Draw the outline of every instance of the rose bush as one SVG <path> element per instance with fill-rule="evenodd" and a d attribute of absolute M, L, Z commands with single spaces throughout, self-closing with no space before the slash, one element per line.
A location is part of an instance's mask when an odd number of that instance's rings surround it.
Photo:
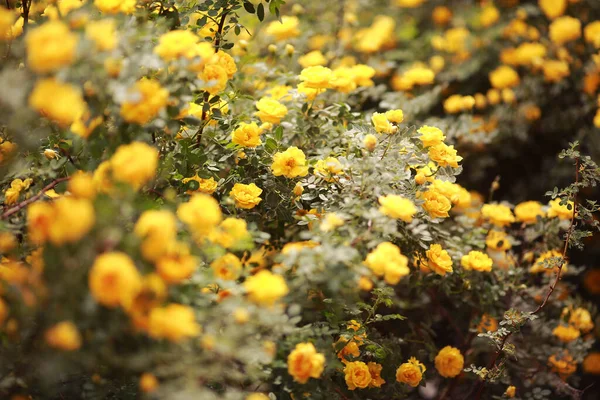
<path fill-rule="evenodd" d="M 592 0 L 523 1 L 343 0 L 335 2 L 265 0 L 57 1 L 10 0 L 0 7 L 0 187 L 3 206 L 0 224 L 0 393 L 3 398 L 62 398 L 339 399 L 581 398 L 598 390 L 586 387 L 590 374 L 598 374 L 598 353 L 592 349 L 598 332 L 593 296 L 600 294 L 598 270 L 584 264 L 593 259 L 598 207 L 594 190 L 600 179 L 597 144 L 600 28 L 600 10 Z M 528 152 L 543 133 L 539 155 Z"/>

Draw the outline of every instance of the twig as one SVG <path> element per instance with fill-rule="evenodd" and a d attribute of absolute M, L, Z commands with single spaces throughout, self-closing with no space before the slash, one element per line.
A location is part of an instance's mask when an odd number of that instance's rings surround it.
<path fill-rule="evenodd" d="M 575 218 L 577 211 L 577 199 L 576 192 L 572 193 L 573 208 L 573 212 L 568 230 L 565 239 L 562 255 L 562 260 L 556 273 L 556 278 L 550 286 L 547 294 L 544 300 L 531 314 L 537 314 L 544 308 L 555 289 L 556 286 L 561 277 L 562 269 L 567 259 L 567 253 L 569 244 L 575 225 Z M 499 348 L 496 352 L 488 367 L 488 371 L 494 368 L 499 357 L 502 352 L 507 339 L 511 336 L 513 332 L 509 332 L 504 338 Z M 477 392 L 476 391 L 475 400 L 480 400 L 485 384 L 485 380 L 479 381 Z M 575 165 L 576 169 L 575 176 L 575 187 L 577 187 L 579 182 L 579 170 L 580 162 L 579 158 L 575 158 Z"/>
<path fill-rule="evenodd" d="M 220 46 L 224 24 L 227 16 L 230 11 L 229 9 L 225 9 L 221 15 L 221 18 L 218 25 L 218 29 L 216 34 L 215 37 L 215 53 L 218 53 Z"/>
<path fill-rule="evenodd" d="M 21 202 L 15 206 L 9 209 L 2 214 L 1 219 L 5 219 L 25 207 L 29 204 L 34 202 L 44 195 L 45 192 L 54 188 L 58 184 L 62 182 L 70 179 L 70 177 L 62 177 L 64 178 L 59 178 L 55 180 L 46 186 L 38 193 L 32 197 L 28 199 Z"/>

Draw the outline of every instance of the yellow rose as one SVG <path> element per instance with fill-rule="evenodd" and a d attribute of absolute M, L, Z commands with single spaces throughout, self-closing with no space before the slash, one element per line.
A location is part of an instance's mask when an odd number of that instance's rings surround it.
<path fill-rule="evenodd" d="M 276 100 L 272 98 L 268 97 L 263 97 L 256 103 L 256 107 L 259 111 L 254 114 L 258 116 L 261 121 L 274 124 L 279 124 L 282 118 L 287 115 L 288 111 L 287 107 Z"/>
<path fill-rule="evenodd" d="M 249 300 L 262 306 L 270 306 L 276 303 L 281 298 L 287 295 L 289 291 L 288 287 L 283 277 L 274 274 L 267 270 L 262 270 L 254 275 L 247 278 L 244 282 L 244 287 L 248 295 Z"/>
<path fill-rule="evenodd" d="M 517 205 L 514 210 L 515 215 L 517 220 L 526 224 L 532 224 L 536 222 L 538 216 L 543 217 L 545 216 L 545 212 L 542 210 L 542 206 L 539 202 L 535 201 L 527 201 Z"/>
<path fill-rule="evenodd" d="M 439 128 L 425 125 L 419 128 L 417 132 L 421 134 L 420 139 L 424 147 L 429 147 L 437 145 L 443 143 L 446 137 L 443 133 Z"/>
<path fill-rule="evenodd" d="M 67 66 L 73 63 L 78 42 L 78 36 L 70 31 L 67 25 L 62 22 L 57 20 L 47 22 L 31 30 L 27 35 L 25 39 L 27 51 L 27 63 L 30 69 L 38 73 L 46 73 L 55 71 L 62 67 Z M 58 99 L 54 98 L 55 102 Z"/>
<path fill-rule="evenodd" d="M 368 254 L 364 262 L 376 276 L 383 276 L 387 283 L 393 285 L 397 284 L 402 278 L 410 273 L 408 266 L 408 259 L 403 255 L 401 253 L 399 248 L 390 242 L 382 242 L 372 251 Z"/>
<path fill-rule="evenodd" d="M 487 247 L 493 250 L 498 251 L 504 251 L 509 250 L 512 246 L 510 242 L 506 233 L 502 231 L 493 230 L 493 229 L 488 232 L 486 239 L 486 243 Z"/>
<path fill-rule="evenodd" d="M 118 41 L 115 21 L 111 19 L 105 19 L 101 20 L 88 22 L 85 27 L 85 34 L 87 38 L 94 42 L 96 48 L 100 51 L 108 51 L 113 50 L 116 46 Z"/>
<path fill-rule="evenodd" d="M 503 227 L 515 222 L 515 218 L 511 211 L 509 207 L 501 204 L 486 204 L 481 208 L 481 212 L 484 219 L 489 220 L 493 224 L 498 227 Z"/>
<path fill-rule="evenodd" d="M 552 41 L 553 42 L 559 45 L 562 45 L 566 43 L 577 39 L 581 37 L 581 21 L 575 18 L 568 16 L 563 16 L 556 19 L 550 24 L 549 29 L 549 36 Z"/>
<path fill-rule="evenodd" d="M 329 68 L 321 66 L 313 66 L 302 69 L 299 79 L 304 82 L 303 83 L 306 88 L 313 89 L 326 89 L 331 87 L 333 78 L 334 78 L 333 72 Z"/>
<path fill-rule="evenodd" d="M 333 157 L 328 157 L 323 160 L 318 160 L 314 167 L 314 174 L 324 179 L 329 182 L 333 182 L 335 180 L 334 176 L 343 174 L 343 166 L 337 158 Z"/>
<path fill-rule="evenodd" d="M 136 6 L 137 0 L 94 0 L 94 4 L 98 9 L 104 13 L 109 14 L 115 14 L 119 13 L 130 14 L 134 12 Z"/>
<path fill-rule="evenodd" d="M 514 87 L 519 84 L 520 80 L 518 73 L 512 68 L 508 66 L 504 65 L 497 68 L 489 74 L 489 79 L 492 86 L 497 89 L 502 89 Z"/>
<path fill-rule="evenodd" d="M 445 218 L 450 217 L 448 213 L 452 206 L 451 201 L 445 196 L 439 192 L 435 190 L 429 190 L 420 195 L 424 201 L 422 206 L 431 218 Z"/>
<path fill-rule="evenodd" d="M 566 10 L 567 6 L 567 0 L 538 0 L 539 6 L 540 8 L 549 19 L 554 19 L 563 15 Z"/>
<path fill-rule="evenodd" d="M 572 341 L 576 339 L 580 336 L 580 331 L 576 328 L 570 325 L 566 325 L 560 324 L 552 330 L 552 334 L 557 337 L 561 341 L 567 343 Z"/>
<path fill-rule="evenodd" d="M 551 355 L 548 359 L 548 363 L 553 372 L 557 372 L 562 379 L 566 379 L 576 371 L 577 367 L 577 363 L 570 354 L 568 350 L 562 350 L 562 352 L 555 354 Z"/>
<path fill-rule="evenodd" d="M 277 152 L 273 157 L 273 162 L 271 166 L 271 170 L 275 176 L 284 176 L 288 178 L 293 178 L 306 176 L 308 173 L 308 167 L 306 164 L 306 157 L 303 151 L 294 146 L 293 146 L 282 152 Z"/>
<path fill-rule="evenodd" d="M 76 119 L 83 115 L 87 107 L 80 90 L 72 85 L 60 82 L 54 78 L 48 78 L 37 81 L 29 97 L 29 106 L 44 116 L 63 127 L 71 125 Z"/>
<path fill-rule="evenodd" d="M 516 393 L 516 387 L 514 386 L 510 386 L 506 388 L 505 395 L 509 398 L 514 398 Z"/>
<path fill-rule="evenodd" d="M 381 206 L 378 210 L 383 214 L 392 218 L 399 219 L 405 222 L 410 223 L 417 211 L 416 207 L 412 201 L 399 195 L 388 195 L 377 198 Z"/>
<path fill-rule="evenodd" d="M 562 220 L 570 220 L 573 216 L 574 209 L 574 205 L 572 201 L 567 201 L 564 205 L 560 205 L 562 199 L 558 198 L 550 201 L 549 204 L 550 208 L 547 213 L 548 217 L 552 218 L 557 217 Z"/>
<path fill-rule="evenodd" d="M 320 378 L 324 368 L 325 358 L 323 354 L 317 352 L 313 344 L 311 343 L 298 343 L 293 351 L 289 355 L 287 361 L 288 369 L 288 373 L 293 377 L 295 381 L 301 384 L 305 384 L 311 378 Z"/>
<path fill-rule="evenodd" d="M 375 129 L 378 133 L 382 133 L 391 134 L 396 132 L 398 128 L 391 123 L 387 118 L 385 114 L 376 112 L 372 114 L 371 120 Z"/>
<path fill-rule="evenodd" d="M 417 387 L 422 379 L 422 375 L 426 370 L 425 366 L 414 357 L 412 357 L 405 363 L 401 364 L 398 368 L 396 372 L 396 380 L 401 383 L 405 383 L 413 387 Z"/>
<path fill-rule="evenodd" d="M 166 107 L 169 95 L 168 90 L 162 87 L 157 80 L 144 78 L 137 82 L 129 91 L 130 99 L 121 104 L 120 114 L 125 121 L 142 125 L 146 124 L 156 117 L 160 111 Z"/>
<path fill-rule="evenodd" d="M 154 48 L 154 53 L 160 56 L 164 61 L 171 61 L 181 57 L 192 58 L 195 56 L 195 46 L 199 41 L 199 37 L 190 30 L 172 30 L 159 37 L 158 43 Z"/>
<path fill-rule="evenodd" d="M 262 131 L 259 127 L 255 122 L 247 123 L 241 122 L 238 128 L 235 129 L 232 134 L 232 143 L 240 145 L 244 147 L 254 148 L 262 144 L 260 137 Z"/>
<path fill-rule="evenodd" d="M 66 351 L 73 351 L 79 349 L 81 345 L 81 336 L 76 326 L 70 321 L 64 321 L 54 325 L 46 331 L 44 335 L 46 342 L 50 347 Z"/>
<path fill-rule="evenodd" d="M 371 377 L 371 381 L 369 384 L 369 388 L 379 388 L 387 382 L 381 377 L 381 373 L 383 366 L 380 364 L 373 362 L 368 362 L 367 364 Z"/>
<path fill-rule="evenodd" d="M 201 331 L 200 326 L 196 323 L 195 318 L 194 311 L 191 307 L 178 304 L 170 304 L 164 307 L 152 309 L 150 313 L 149 326 L 149 335 L 155 338 L 166 339 L 172 342 L 180 342 L 191 337 L 197 336 Z"/>
<path fill-rule="evenodd" d="M 204 193 L 196 193 L 191 197 L 189 202 L 180 204 L 177 210 L 177 217 L 183 222 L 188 225 L 195 235 L 206 235 L 212 231 L 221 221 L 223 217 L 219 204 L 215 199 Z"/>
<path fill-rule="evenodd" d="M 473 270 L 481 272 L 488 272 L 492 270 L 493 261 L 488 255 L 479 251 L 471 251 L 466 255 L 461 258 L 461 264 L 465 270 Z"/>
<path fill-rule="evenodd" d="M 89 273 L 88 283 L 92 296 L 101 304 L 107 307 L 113 307 L 122 306 L 127 309 L 139 291 L 141 287 L 141 278 L 138 271 L 130 257 L 126 254 L 121 252 L 108 252 L 97 256 Z"/>
<path fill-rule="evenodd" d="M 277 41 L 281 41 L 292 38 L 296 37 L 300 34 L 300 30 L 298 29 L 299 21 L 297 17 L 293 16 L 283 16 L 280 21 L 277 20 L 270 23 L 266 28 L 266 33 L 269 35 L 274 36 Z"/>
<path fill-rule="evenodd" d="M 260 197 L 262 190 L 253 183 L 248 185 L 244 184 L 236 183 L 232 189 L 229 194 L 235 201 L 236 207 L 244 209 L 252 209 L 262 201 Z"/>
<path fill-rule="evenodd" d="M 426 255 L 428 260 L 428 267 L 436 273 L 443 276 L 447 273 L 453 271 L 452 266 L 452 260 L 449 255 L 447 251 L 442 249 L 441 245 L 437 244 L 431 244 L 429 250 L 426 251 Z"/>
<path fill-rule="evenodd" d="M 371 382 L 372 378 L 368 366 L 363 362 L 357 361 L 347 363 L 343 371 L 345 375 L 345 380 L 349 390 L 354 390 L 357 388 L 363 389 L 368 387 Z"/>
<path fill-rule="evenodd" d="M 585 372 L 589 374 L 600 375 L 600 352 L 593 352 L 588 354 L 584 360 L 582 365 Z"/>
<path fill-rule="evenodd" d="M 375 148 L 378 142 L 377 137 L 372 134 L 368 134 L 364 137 L 363 142 L 363 144 L 366 149 L 371 152 L 374 151 Z"/>
<path fill-rule="evenodd" d="M 135 189 L 138 190 L 155 176 L 158 164 L 159 154 L 158 150 L 152 146 L 141 142 L 133 142 L 129 144 L 120 146 L 110 160 L 110 165 L 112 173 L 112 177 L 117 181 L 129 184 Z"/>
<path fill-rule="evenodd" d="M 454 168 L 458 168 L 458 164 L 463 158 L 457 155 L 457 151 L 454 149 L 454 146 L 449 146 L 444 143 L 440 143 L 430 147 L 428 154 L 430 159 L 435 162 L 441 167 L 450 166 Z"/>
<path fill-rule="evenodd" d="M 449 346 L 447 346 L 442 349 L 438 353 L 435 358 L 435 366 L 437 370 L 442 377 L 451 378 L 455 377 L 461 373 L 463 369 L 464 365 L 464 358 L 459 349 Z"/>

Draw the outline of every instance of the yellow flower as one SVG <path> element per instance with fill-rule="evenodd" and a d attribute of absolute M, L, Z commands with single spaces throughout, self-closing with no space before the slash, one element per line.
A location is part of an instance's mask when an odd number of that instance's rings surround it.
<path fill-rule="evenodd" d="M 92 175 L 86 172 L 79 171 L 74 174 L 71 177 L 68 184 L 68 189 L 71 194 L 75 197 L 85 199 L 93 199 L 96 194 L 96 189 L 93 180 Z"/>
<path fill-rule="evenodd" d="M 426 367 L 419 361 L 415 357 L 411 357 L 406 363 L 401 364 L 398 368 L 396 372 L 396 380 L 401 383 L 405 383 L 413 387 L 417 387 L 421 381 L 423 373 L 426 371 Z"/>
<path fill-rule="evenodd" d="M 78 36 L 70 31 L 67 25 L 60 21 L 49 21 L 29 31 L 25 39 L 27 51 L 27 64 L 32 71 L 39 73 L 45 73 L 55 71 L 62 67 L 72 64 L 75 58 L 75 54 L 78 41 Z"/>
<path fill-rule="evenodd" d="M 267 91 L 267 94 L 273 98 L 274 99 L 280 101 L 280 100 L 287 101 L 291 100 L 291 96 L 289 94 L 290 90 L 292 90 L 292 86 L 280 85 L 276 85 Z"/>
<path fill-rule="evenodd" d="M 156 269 L 161 278 L 167 283 L 172 284 L 179 283 L 184 280 L 189 278 L 198 266 L 198 262 L 197 258 L 190 254 L 189 246 L 184 242 L 168 241 L 165 251 L 156 261 Z"/>
<path fill-rule="evenodd" d="M 49 346 L 56 349 L 67 351 L 73 351 L 79 349 L 81 346 L 81 337 L 77 328 L 71 321 L 64 321 L 54 325 L 45 332 L 45 339 Z"/>
<path fill-rule="evenodd" d="M 585 26 L 584 32 L 584 37 L 587 43 L 591 43 L 594 47 L 599 48 L 600 46 L 600 21 L 594 21 Z M 0 38 L 1 36 L 1 30 L 0 32 Z"/>
<path fill-rule="evenodd" d="M 85 139 L 103 122 L 103 117 L 99 116 L 92 118 L 90 116 L 89 111 L 85 111 L 77 117 L 70 127 L 71 132 Z"/>
<path fill-rule="evenodd" d="M 343 166 L 337 158 L 333 157 L 328 157 L 323 160 L 318 160 L 314 167 L 314 174 L 324 179 L 329 182 L 333 182 L 335 180 L 334 176 L 343 174 Z"/>
<path fill-rule="evenodd" d="M 153 375 L 149 373 L 144 373 L 140 378 L 139 382 L 139 386 L 142 392 L 147 393 L 151 393 L 155 391 L 158 387 L 159 383 L 156 377 Z"/>
<path fill-rule="evenodd" d="M 7 231 L 5 232 L 0 232 L 0 254 L 5 254 L 9 252 L 14 249 L 17 245 L 17 240 L 15 236 L 11 233 Z M 0 321 L 2 320 L 0 317 Z"/>
<path fill-rule="evenodd" d="M 247 396 L 245 400 L 270 400 L 270 398 L 266 395 L 262 393 L 253 393 L 248 396 Z"/>
<path fill-rule="evenodd" d="M 260 194 L 262 193 L 262 189 L 261 189 L 253 183 L 248 185 L 239 183 L 236 183 L 233 187 L 229 194 L 235 201 L 236 207 L 244 209 L 252 209 L 262 201 Z"/>
<path fill-rule="evenodd" d="M 8 308 L 6 304 L 2 298 L 0 298 L 0 328 L 3 325 L 9 312 Z"/>
<path fill-rule="evenodd" d="M 300 30 L 298 29 L 299 21 L 297 17 L 293 16 L 283 16 L 280 21 L 274 21 L 269 24 L 266 28 L 266 32 L 267 34 L 275 37 L 277 41 L 281 41 L 292 38 L 296 37 L 300 34 Z"/>
<path fill-rule="evenodd" d="M 408 267 L 408 259 L 403 255 L 401 253 L 399 248 L 390 242 L 382 242 L 372 251 L 368 254 L 364 262 L 376 276 L 384 276 L 385 281 L 389 284 L 394 285 L 398 283 L 402 277 L 408 275 L 410 271 Z"/>
<path fill-rule="evenodd" d="M 207 91 L 211 95 L 216 95 L 221 92 L 225 89 L 227 84 L 228 78 L 227 70 L 220 65 L 216 64 L 209 64 L 205 65 L 199 77 L 204 83 L 203 89 Z"/>
<path fill-rule="evenodd" d="M 429 189 L 420 196 L 423 198 L 424 202 L 422 206 L 431 218 L 445 218 L 450 217 L 448 213 L 452 206 L 451 201 L 445 196 L 441 193 L 436 190 Z"/>
<path fill-rule="evenodd" d="M 505 392 L 505 395 L 509 398 L 514 398 L 516 393 L 516 387 L 514 386 L 508 386 Z"/>
<path fill-rule="evenodd" d="M 373 362 L 368 362 L 367 364 L 371 378 L 371 382 L 369 383 L 369 387 L 372 388 L 379 388 L 384 384 L 387 382 L 381 377 L 381 373 L 383 366 L 380 364 Z"/>
<path fill-rule="evenodd" d="M 149 335 L 155 338 L 166 339 L 172 342 L 180 342 L 191 337 L 197 336 L 201 331 L 200 326 L 196 323 L 195 318 L 194 311 L 191 307 L 178 304 L 170 304 L 161 308 L 155 308 L 150 312 L 149 329 Z"/>
<path fill-rule="evenodd" d="M 537 258 L 535 262 L 530 269 L 529 272 L 532 273 L 546 272 L 547 274 L 551 274 L 557 271 L 558 267 L 558 264 L 563 263 L 562 269 L 565 273 L 567 269 L 567 264 L 563 258 L 561 253 L 556 250 L 551 250 L 543 253 Z M 554 268 L 546 268 L 545 265 L 549 267 L 554 265 Z"/>
<path fill-rule="evenodd" d="M 271 170 L 275 176 L 284 176 L 288 178 L 293 178 L 306 176 L 308 173 L 308 167 L 306 164 L 306 158 L 304 152 L 293 145 L 283 152 L 277 152 L 273 157 L 273 162 L 271 166 Z"/>
<path fill-rule="evenodd" d="M 210 265 L 212 269 L 215 276 L 220 279 L 227 280 L 233 280 L 237 279 L 240 275 L 242 270 L 242 263 L 238 257 L 231 253 L 228 253 L 213 261 Z"/>
<path fill-rule="evenodd" d="M 569 65 L 566 61 L 558 60 L 545 60 L 542 66 L 544 75 L 546 81 L 551 82 L 559 82 L 570 74 Z"/>
<path fill-rule="evenodd" d="M 593 352 L 588 354 L 584 360 L 582 365 L 585 372 L 589 374 L 600 375 L 600 352 Z"/>
<path fill-rule="evenodd" d="M 130 14 L 134 12 L 136 5 L 137 0 L 94 0 L 94 4 L 98 9 L 104 13 L 109 14 L 115 14 L 119 13 Z"/>
<path fill-rule="evenodd" d="M 550 24 L 549 29 L 549 36 L 552 41 L 553 42 L 559 45 L 562 45 L 566 43 L 577 39 L 581 37 L 581 21 L 575 18 L 568 16 L 563 16 L 556 19 Z"/>
<path fill-rule="evenodd" d="M 550 201 L 549 204 L 550 208 L 547 213 L 548 217 L 552 218 L 557 217 L 562 220 L 570 220 L 573 216 L 574 209 L 574 205 L 572 201 L 568 201 L 565 205 L 560 205 L 561 201 L 560 197 Z"/>
<path fill-rule="evenodd" d="M 327 213 L 324 218 L 323 221 L 320 226 L 320 229 L 325 232 L 328 232 L 336 229 L 336 228 L 344 225 L 344 219 L 335 213 Z"/>
<path fill-rule="evenodd" d="M 435 366 L 437 370 L 441 376 L 447 378 L 451 378 L 455 377 L 461 373 L 464 365 L 464 358 L 459 349 L 449 346 L 447 346 L 442 349 L 438 353 L 435 358 Z"/>
<path fill-rule="evenodd" d="M 395 0 L 396 5 L 397 5 L 404 8 L 415 8 L 421 5 L 426 1 L 424 0 Z"/>
<path fill-rule="evenodd" d="M 110 160 L 110 164 L 113 178 L 117 181 L 129 184 L 137 190 L 154 177 L 156 173 L 159 157 L 159 153 L 157 149 L 149 145 L 142 142 L 133 142 L 129 144 L 120 146 Z"/>
<path fill-rule="evenodd" d="M 116 46 L 118 41 L 115 21 L 112 19 L 105 19 L 101 20 L 88 22 L 85 27 L 85 31 L 86 37 L 94 42 L 98 51 L 108 51 L 113 50 Z"/>
<path fill-rule="evenodd" d="M 161 57 L 164 61 L 171 61 L 181 57 L 192 58 L 195 56 L 195 45 L 199 42 L 199 37 L 190 30 L 172 30 L 160 36 L 158 42 L 157 46 L 155 46 L 153 52 Z"/>
<path fill-rule="evenodd" d="M 370 373 L 369 368 L 364 362 L 357 361 L 347 363 L 343 371 L 345 375 L 345 380 L 349 390 L 354 390 L 357 388 L 364 389 L 368 387 L 371 382 L 372 378 Z"/>
<path fill-rule="evenodd" d="M 241 122 L 238 128 L 235 129 L 232 134 L 232 142 L 241 146 L 246 147 L 253 148 L 258 146 L 262 143 L 260 137 L 262 131 L 259 127 L 255 122 L 247 123 Z"/>
<path fill-rule="evenodd" d="M 498 321 L 494 318 L 487 314 L 482 314 L 481 319 L 476 328 L 477 332 L 482 333 L 490 331 L 493 332 L 497 330 L 498 328 Z"/>
<path fill-rule="evenodd" d="M 436 273 L 443 276 L 447 273 L 453 271 L 452 264 L 452 260 L 447 251 L 442 249 L 441 245 L 437 244 L 431 244 L 429 250 L 426 251 L 426 255 L 428 260 L 428 267 Z"/>
<path fill-rule="evenodd" d="M 509 207 L 501 204 L 486 204 L 482 207 L 481 212 L 483 217 L 497 227 L 501 227 L 509 225 L 515 221 L 515 217 Z"/>
<path fill-rule="evenodd" d="M 565 379 L 575 372 L 577 368 L 577 364 L 571 355 L 568 350 L 562 350 L 562 352 L 555 354 L 551 355 L 548 359 L 548 363 L 552 370 L 554 372 L 558 373 L 561 378 Z"/>
<path fill-rule="evenodd" d="M 217 183 L 213 177 L 207 178 L 200 178 L 197 173 L 194 177 L 186 178 L 182 179 L 182 184 L 186 184 L 191 181 L 195 181 L 198 182 L 198 187 L 195 191 L 197 192 L 209 194 L 213 194 L 217 187 Z M 193 191 L 188 190 L 186 193 L 191 195 L 195 192 Z"/>
<path fill-rule="evenodd" d="M 500 14 L 497 8 L 492 5 L 484 6 L 479 16 L 479 21 L 483 27 L 490 27 L 498 21 Z"/>
<path fill-rule="evenodd" d="M 129 99 L 121 104 L 120 114 L 125 121 L 138 124 L 143 125 L 149 122 L 157 116 L 161 110 L 165 108 L 167 104 L 169 93 L 167 89 L 163 88 L 157 80 L 144 78 L 137 82 L 129 91 Z"/>
<path fill-rule="evenodd" d="M 511 249 L 512 245 L 506 233 L 502 231 L 498 231 L 493 229 L 488 232 L 486 239 L 486 243 L 487 247 L 493 250 L 498 251 L 505 251 Z"/>
<path fill-rule="evenodd" d="M 219 204 L 215 199 L 208 195 L 203 193 L 195 193 L 191 198 L 189 202 L 179 205 L 177 211 L 177 215 L 180 220 L 189 226 L 193 233 L 201 236 L 209 234 L 222 220 L 222 213 Z"/>
<path fill-rule="evenodd" d="M 457 155 L 457 151 L 455 150 L 453 145 L 449 146 L 444 143 L 440 143 L 430 147 L 428 154 L 430 159 L 435 162 L 441 167 L 450 166 L 454 168 L 458 168 L 458 164 L 463 158 Z"/>
<path fill-rule="evenodd" d="M 526 224 L 534 224 L 537 220 L 538 215 L 543 218 L 546 214 L 542 209 L 542 205 L 537 201 L 526 201 L 519 204 L 515 207 L 515 216 L 517 217 L 517 221 L 520 221 Z"/>
<path fill-rule="evenodd" d="M 403 121 L 404 117 L 403 111 L 399 109 L 393 109 L 395 110 L 390 110 L 386 112 L 384 114 L 388 121 L 397 124 L 401 123 Z"/>
<path fill-rule="evenodd" d="M 47 78 L 36 82 L 33 90 L 29 97 L 29 106 L 44 116 L 63 127 L 69 126 L 86 111 L 87 106 L 84 101 L 80 90 L 72 85 L 60 82 L 53 78 Z"/>
<path fill-rule="evenodd" d="M 282 118 L 286 116 L 288 112 L 287 107 L 276 100 L 272 98 L 268 97 L 263 97 L 256 103 L 256 107 L 259 111 L 254 114 L 257 115 L 262 122 L 266 122 L 274 124 L 279 124 Z"/>
<path fill-rule="evenodd" d="M 366 149 L 371 152 L 374 151 L 378 141 L 376 136 L 372 134 L 368 134 L 364 137 L 363 142 L 363 144 Z"/>
<path fill-rule="evenodd" d="M 10 40 L 12 36 L 12 27 L 16 19 L 18 14 L 12 10 L 6 8 L 0 5 L 0 41 Z"/>
<path fill-rule="evenodd" d="M 567 343 L 572 341 L 576 339 L 580 336 L 580 331 L 576 328 L 570 325 L 566 325 L 560 324 L 552 330 L 552 334 L 557 337 L 561 341 Z"/>
<path fill-rule="evenodd" d="M 570 312 L 569 324 L 580 330 L 585 333 L 589 332 L 594 328 L 594 324 L 590 312 L 586 309 L 582 308 L 578 308 Z"/>
<path fill-rule="evenodd" d="M 422 135 L 419 138 L 423 144 L 424 147 L 429 147 L 438 145 L 443 143 L 446 137 L 443 133 L 439 128 L 430 126 L 424 125 L 416 131 Z"/>
<path fill-rule="evenodd" d="M 288 372 L 294 379 L 294 381 L 304 385 L 311 377 L 316 379 L 320 377 L 324 368 L 325 358 L 323 354 L 317 352 L 313 344 L 311 343 L 298 343 L 293 350 L 288 356 L 287 360 Z"/>
<path fill-rule="evenodd" d="M 378 133 L 382 133 L 391 134 L 397 132 L 398 128 L 391 123 L 387 118 L 385 114 L 376 112 L 372 114 L 371 120 L 375 129 Z"/>
<path fill-rule="evenodd" d="M 466 255 L 461 258 L 461 264 L 465 270 L 473 270 L 481 272 L 488 272 L 492 270 L 493 261 L 488 255 L 479 251 L 471 251 Z"/>
<path fill-rule="evenodd" d="M 333 72 L 329 68 L 321 66 L 311 66 L 303 69 L 299 77 L 305 87 L 311 89 L 326 89 L 331 87 L 333 78 Z"/>
<path fill-rule="evenodd" d="M 121 252 L 108 252 L 97 256 L 89 273 L 89 286 L 92 296 L 101 304 L 107 307 L 115 307 L 119 306 L 128 307 L 141 288 L 141 278 L 138 271 L 130 257 L 126 254 Z"/>
<path fill-rule="evenodd" d="M 228 248 L 234 247 L 241 242 L 250 238 L 250 236 L 247 230 L 247 224 L 245 220 L 231 217 L 225 219 L 219 226 L 219 227 L 211 232 L 209 236 L 209 240 L 223 247 Z"/>
<path fill-rule="evenodd" d="M 497 89 L 502 89 L 514 87 L 519 84 L 520 80 L 518 73 L 512 68 L 508 66 L 504 65 L 497 68 L 489 74 L 489 79 L 492 86 Z"/>
<path fill-rule="evenodd" d="M 549 19 L 554 19 L 563 15 L 566 10 L 567 6 L 567 0 L 538 0 L 539 6 L 540 8 Z"/>
<path fill-rule="evenodd" d="M 249 277 L 244 281 L 243 285 L 248 295 L 249 300 L 261 306 L 271 306 L 277 302 L 280 299 L 288 294 L 289 290 L 284 278 L 267 270 L 262 270 L 254 275 Z"/>
<path fill-rule="evenodd" d="M 405 222 L 410 223 L 417 211 L 416 207 L 412 201 L 399 195 L 388 195 L 384 196 L 380 196 L 378 200 L 381 205 L 379 209 L 382 214 L 395 219 L 399 219 Z"/>
<path fill-rule="evenodd" d="M 347 360 L 347 356 L 352 356 L 351 360 L 352 359 L 357 359 L 360 355 L 359 345 L 358 342 L 353 340 L 351 342 L 341 336 L 338 342 L 333 346 L 337 348 L 337 343 L 347 343 L 337 354 L 338 359 L 339 358 L 342 363 L 346 364 L 351 361 Z"/>
<path fill-rule="evenodd" d="M 314 66 L 325 65 L 327 62 L 327 60 L 319 50 L 314 50 L 298 58 L 298 63 L 304 68 Z"/>

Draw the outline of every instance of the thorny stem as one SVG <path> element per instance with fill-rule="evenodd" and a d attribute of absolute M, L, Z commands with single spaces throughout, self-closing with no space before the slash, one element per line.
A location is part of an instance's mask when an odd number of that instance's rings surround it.
<path fill-rule="evenodd" d="M 218 30 L 215 36 L 215 53 L 218 53 L 220 46 L 222 35 L 223 30 L 225 22 L 227 16 L 230 11 L 229 9 L 225 9 L 221 15 L 221 18 L 218 25 Z"/>
<path fill-rule="evenodd" d="M 565 239 L 562 255 L 562 260 L 557 270 L 555 279 L 550 286 L 547 294 L 544 300 L 531 314 L 537 314 L 544 308 L 555 289 L 556 286 L 561 277 L 562 268 L 567 261 L 567 254 L 569 243 L 570 242 L 575 225 L 575 219 L 577 212 L 577 197 L 575 191 L 570 198 L 573 202 L 573 211 L 569 227 Z M 503 338 L 502 342 L 488 366 L 488 370 L 494 368 L 499 357 L 502 352 L 507 339 L 511 336 L 513 332 L 510 332 Z M 580 162 L 579 158 L 575 158 L 575 187 L 577 188 L 579 181 L 579 174 Z M 478 385 L 478 389 L 475 398 L 477 400 L 481 398 L 485 385 L 485 381 L 481 380 Z"/>
<path fill-rule="evenodd" d="M 58 184 L 62 182 L 70 179 L 70 177 L 64 177 L 56 179 L 52 182 L 43 188 L 39 193 L 28 199 L 21 202 L 15 206 L 9 209 L 2 214 L 1 219 L 5 219 L 25 207 L 29 204 L 34 202 L 44 195 L 45 192 L 53 188 Z"/>

